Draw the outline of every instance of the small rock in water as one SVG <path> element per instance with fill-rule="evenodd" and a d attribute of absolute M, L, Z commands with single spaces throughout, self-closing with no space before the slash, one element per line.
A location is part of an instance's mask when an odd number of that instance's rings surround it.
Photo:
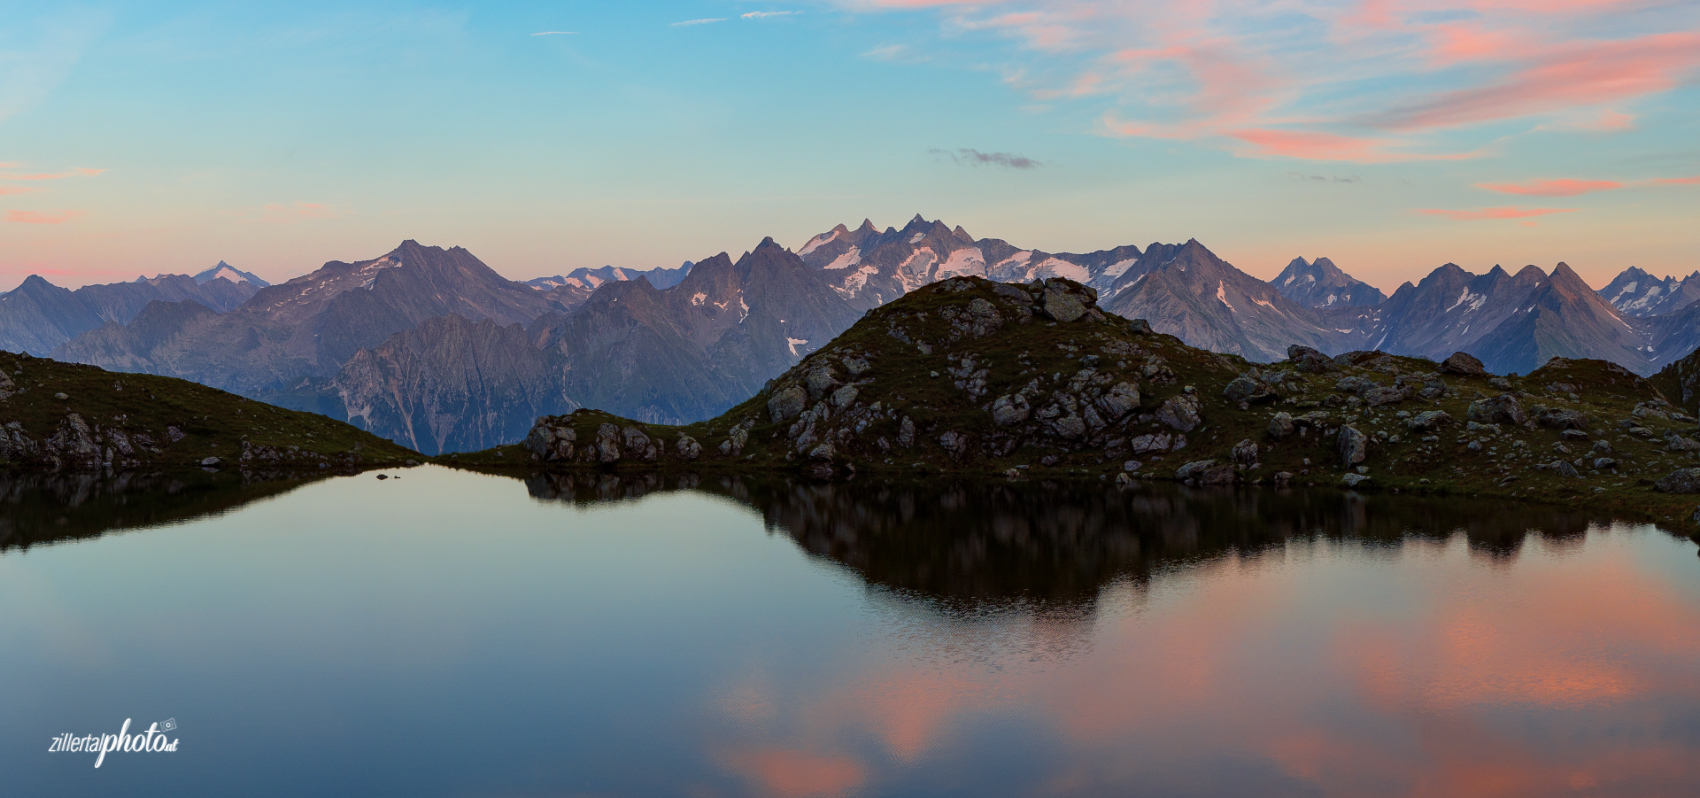
<path fill-rule="evenodd" d="M 383 474 L 379 474 L 375 477 L 380 480 L 385 480 L 389 478 L 388 475 Z"/>
<path fill-rule="evenodd" d="M 220 462 L 220 458 L 214 456 L 210 456 L 200 460 L 200 465 L 207 467 L 217 466 Z"/>

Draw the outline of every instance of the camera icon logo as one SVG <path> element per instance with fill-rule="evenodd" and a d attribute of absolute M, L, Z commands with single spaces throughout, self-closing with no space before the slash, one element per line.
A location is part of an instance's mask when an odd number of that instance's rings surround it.
<path fill-rule="evenodd" d="M 174 718 L 170 718 L 160 723 L 160 730 L 167 732 L 177 730 L 178 725 Z"/>

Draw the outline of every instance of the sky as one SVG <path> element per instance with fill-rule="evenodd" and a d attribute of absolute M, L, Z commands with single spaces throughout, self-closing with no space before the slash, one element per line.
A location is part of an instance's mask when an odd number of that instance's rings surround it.
<path fill-rule="evenodd" d="M 221 259 L 276 282 L 329 262 L 377 258 L 405 239 L 468 249 L 502 274 L 518 280 L 607 264 L 644 269 L 750 250 L 767 235 L 792 248 L 838 223 L 900 226 L 917 214 L 1028 248 L 1068 253 L 1195 238 L 1243 270 L 1268 280 L 1294 257 L 1325 257 L 1385 291 L 1452 261 L 1472 271 L 1567 262 L 1598 288 L 1626 266 L 1685 276 L 1700 265 L 1700 3 L 1590 0 L 1198 0 L 1183 2 L 876 0 L 441 3 L 373 2 L 212 3 L 155 1 L 9 4 L 0 9 L 0 291 L 35 272 L 64 287 L 205 269 Z"/>

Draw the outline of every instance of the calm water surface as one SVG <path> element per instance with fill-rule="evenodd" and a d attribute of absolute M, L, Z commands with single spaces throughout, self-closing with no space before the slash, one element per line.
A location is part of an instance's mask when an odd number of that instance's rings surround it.
<path fill-rule="evenodd" d="M 0 482 L 0 792 L 6 795 L 247 796 L 351 795 L 474 796 L 1688 796 L 1700 794 L 1700 563 L 1693 541 L 1650 527 L 1514 506 L 1326 493 L 1198 492 L 1163 485 L 1122 492 L 1091 486 L 812 485 L 762 481 L 509 478 L 422 467 L 385 482 L 366 476 L 249 484 L 227 477 Z M 124 721 L 177 720 L 178 752 L 147 754 L 47 753 L 54 735 L 115 733 Z"/>

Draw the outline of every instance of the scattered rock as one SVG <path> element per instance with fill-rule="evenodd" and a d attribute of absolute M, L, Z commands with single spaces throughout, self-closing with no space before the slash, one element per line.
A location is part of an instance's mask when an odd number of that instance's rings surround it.
<path fill-rule="evenodd" d="M 1282 411 L 1273 415 L 1267 429 L 1268 435 L 1273 438 L 1280 439 L 1290 436 L 1295 432 L 1296 427 L 1292 414 Z"/>
<path fill-rule="evenodd" d="M 1654 483 L 1655 489 L 1661 492 L 1670 493 L 1700 493 L 1700 468 L 1687 468 L 1674 471 L 1670 474 Z"/>
<path fill-rule="evenodd" d="M 1288 347 L 1288 359 L 1298 371 L 1306 373 L 1322 373 L 1340 371 L 1340 366 L 1317 349 L 1295 344 Z"/>
<path fill-rule="evenodd" d="M 1234 463 L 1250 468 L 1256 467 L 1259 463 L 1259 450 L 1257 444 L 1248 438 L 1236 444 L 1231 451 L 1231 456 Z"/>
<path fill-rule="evenodd" d="M 1342 476 L 1341 483 L 1346 487 L 1350 489 L 1369 488 L 1374 479 L 1367 475 L 1355 473 L 1349 473 Z"/>
<path fill-rule="evenodd" d="M 1200 401 L 1191 393 L 1181 393 L 1166 400 L 1157 408 L 1156 419 L 1173 429 L 1183 432 L 1190 432 L 1197 428 L 1202 421 L 1200 414 Z"/>
<path fill-rule="evenodd" d="M 1463 352 L 1457 352 L 1440 363 L 1439 370 L 1446 373 L 1468 376 L 1484 376 L 1488 374 L 1482 361 L 1473 356 Z"/>
<path fill-rule="evenodd" d="M 993 403 L 991 411 L 994 423 L 1000 426 L 1009 426 L 1026 421 L 1030 414 L 1031 407 L 1026 397 L 1019 393 L 999 397 Z"/>
<path fill-rule="evenodd" d="M 1454 419 L 1447 413 L 1443 411 L 1425 411 L 1414 416 L 1406 421 L 1407 428 L 1414 431 L 1430 432 L 1443 425 L 1452 423 Z"/>
<path fill-rule="evenodd" d="M 1368 438 L 1361 431 L 1351 426 L 1342 426 L 1337 434 L 1336 451 L 1342 465 L 1349 467 L 1362 463 L 1367 459 L 1367 450 Z"/>
<path fill-rule="evenodd" d="M 1232 484 L 1236 478 L 1236 471 L 1231 465 L 1221 464 L 1214 460 L 1203 460 L 1185 464 L 1175 472 L 1175 480 L 1200 484 Z"/>
<path fill-rule="evenodd" d="M 220 464 L 220 458 L 213 456 L 205 457 L 200 461 L 200 465 L 204 467 L 212 467 Z"/>
<path fill-rule="evenodd" d="M 1481 423 L 1504 424 L 1524 424 L 1528 418 L 1514 394 L 1503 394 L 1497 397 L 1477 400 L 1468 405 L 1467 416 L 1469 420 Z"/>
<path fill-rule="evenodd" d="M 62 392 L 58 392 L 54 394 L 54 399 L 61 401 L 67 401 L 69 398 L 68 394 Z"/>
<path fill-rule="evenodd" d="M 1562 430 L 1585 430 L 1588 426 L 1588 417 L 1580 411 L 1572 409 L 1537 407 L 1535 413 L 1537 423 L 1545 427 Z"/>
<path fill-rule="evenodd" d="M 788 420 L 797 416 L 806 406 L 808 399 L 808 392 L 800 386 L 790 385 L 775 392 L 770 398 L 767 404 L 771 420 L 776 423 Z"/>
<path fill-rule="evenodd" d="M 1593 468 L 1597 470 L 1604 470 L 1615 469 L 1618 464 L 1617 460 L 1607 457 L 1600 457 L 1593 460 Z"/>

